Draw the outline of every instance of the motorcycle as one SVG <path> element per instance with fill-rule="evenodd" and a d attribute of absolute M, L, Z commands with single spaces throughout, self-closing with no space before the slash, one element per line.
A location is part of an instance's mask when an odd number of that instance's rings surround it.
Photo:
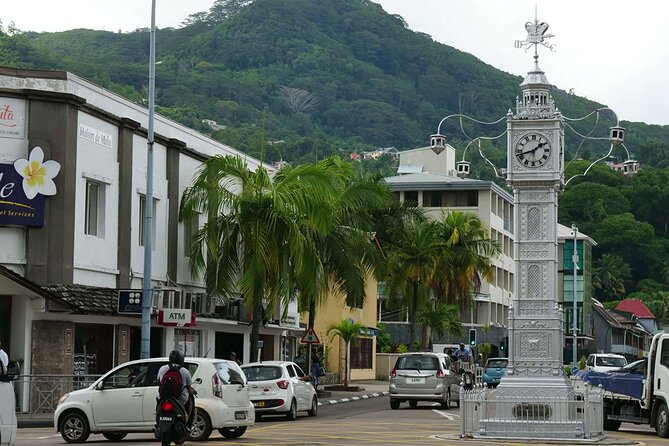
<path fill-rule="evenodd" d="M 155 437 L 160 440 L 162 446 L 170 446 L 173 441 L 177 445 L 183 444 L 187 439 L 189 434 L 188 421 L 188 415 L 186 409 L 183 404 L 178 401 L 178 399 L 167 397 L 163 397 L 158 399 L 156 414 L 157 420 L 157 424 L 155 432 Z M 192 412 L 191 417 L 195 417 L 196 410 L 193 397 L 191 395 L 191 402 Z"/>

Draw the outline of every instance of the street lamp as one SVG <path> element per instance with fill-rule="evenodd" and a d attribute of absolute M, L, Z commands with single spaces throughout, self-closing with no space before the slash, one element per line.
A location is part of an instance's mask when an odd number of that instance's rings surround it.
<path fill-rule="evenodd" d="M 141 359 L 150 358 L 150 341 L 151 313 L 153 298 L 151 277 L 152 273 L 152 244 L 153 232 L 152 228 L 153 198 L 153 155 L 154 133 L 154 108 L 155 86 L 155 18 L 156 0 L 152 0 L 151 9 L 150 47 L 148 101 L 148 119 L 147 152 L 146 193 L 144 219 L 144 261 L 142 295 L 141 351 Z"/>

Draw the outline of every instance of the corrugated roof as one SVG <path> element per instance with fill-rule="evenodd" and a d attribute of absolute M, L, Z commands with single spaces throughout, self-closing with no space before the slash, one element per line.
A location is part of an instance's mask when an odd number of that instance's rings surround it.
<path fill-rule="evenodd" d="M 616 310 L 618 310 L 633 314 L 638 318 L 650 318 L 655 319 L 655 317 L 649 309 L 645 305 L 642 301 L 634 299 L 624 299 L 616 306 Z"/>

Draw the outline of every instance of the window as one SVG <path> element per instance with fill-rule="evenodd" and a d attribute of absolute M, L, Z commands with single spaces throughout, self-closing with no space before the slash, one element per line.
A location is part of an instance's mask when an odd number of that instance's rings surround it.
<path fill-rule="evenodd" d="M 195 214 L 190 220 L 184 221 L 183 226 L 184 230 L 183 245 L 184 249 L 183 252 L 185 257 L 190 257 L 191 253 L 191 244 L 193 236 L 199 228 L 199 214 Z"/>
<path fill-rule="evenodd" d="M 139 222 L 138 226 L 139 230 L 139 245 L 144 246 L 145 229 L 146 203 L 146 199 L 145 195 L 140 195 L 139 206 Z M 156 242 L 156 222 L 157 208 L 158 200 L 154 198 L 152 208 L 152 249 L 155 250 Z"/>
<path fill-rule="evenodd" d="M 373 339 L 369 338 L 359 338 L 356 342 L 352 342 L 350 346 L 351 364 L 351 369 L 372 369 L 372 360 L 373 352 L 372 348 L 373 344 Z"/>
<path fill-rule="evenodd" d="M 404 194 L 404 202 L 406 203 L 410 203 L 414 205 L 418 205 L 418 192 L 416 191 L 405 191 Z"/>
<path fill-rule="evenodd" d="M 105 184 L 88 180 L 86 181 L 85 198 L 85 225 L 84 230 L 85 234 L 102 238 L 104 237 L 105 207 Z"/>

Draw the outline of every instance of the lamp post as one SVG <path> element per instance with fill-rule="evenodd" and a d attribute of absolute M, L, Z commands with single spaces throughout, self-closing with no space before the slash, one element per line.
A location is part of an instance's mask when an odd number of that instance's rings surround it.
<path fill-rule="evenodd" d="M 148 101 L 148 120 L 147 153 L 146 188 L 144 220 L 144 261 L 142 295 L 141 353 L 141 359 L 150 358 L 150 337 L 152 300 L 152 284 L 151 280 L 152 270 L 152 242 L 153 232 L 152 228 L 153 198 L 153 155 L 154 133 L 154 107 L 155 85 L 155 18 L 156 0 L 152 0 L 151 9 L 150 47 Z"/>
<path fill-rule="evenodd" d="M 577 334 L 578 330 L 577 315 L 577 274 L 579 258 L 577 248 L 577 237 L 578 229 L 575 224 L 572 224 L 573 240 L 573 253 L 572 257 L 573 269 L 573 322 L 572 326 L 573 334 L 573 345 L 572 347 L 573 363 L 572 367 L 577 367 Z"/>

